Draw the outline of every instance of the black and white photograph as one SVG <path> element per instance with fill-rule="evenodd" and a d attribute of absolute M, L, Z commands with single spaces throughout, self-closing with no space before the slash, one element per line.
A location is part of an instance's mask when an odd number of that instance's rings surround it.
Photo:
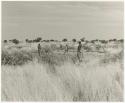
<path fill-rule="evenodd" d="M 79 1 L 74 1 L 1 1 L 1 69 L 1 101 L 12 102 L 80 102 L 124 102 L 124 1 L 120 0 L 108 1 L 98 1 Z"/>

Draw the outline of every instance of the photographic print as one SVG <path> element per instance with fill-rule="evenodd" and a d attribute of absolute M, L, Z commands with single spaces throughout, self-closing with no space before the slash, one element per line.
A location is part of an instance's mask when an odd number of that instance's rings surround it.
<path fill-rule="evenodd" d="M 44 1 L 1 1 L 2 7 L 2 24 L 1 55 L 1 101 L 36 101 L 44 102 L 50 101 L 59 102 L 59 101 L 63 102 L 68 101 L 73 102 L 77 101 L 82 102 L 109 102 L 123 102 L 124 80 L 123 82 L 124 72 L 124 61 L 123 63 L 124 55 L 124 22 L 123 18 L 124 14 L 124 5 L 123 1 L 108 1 L 110 2 L 102 1 Z"/>

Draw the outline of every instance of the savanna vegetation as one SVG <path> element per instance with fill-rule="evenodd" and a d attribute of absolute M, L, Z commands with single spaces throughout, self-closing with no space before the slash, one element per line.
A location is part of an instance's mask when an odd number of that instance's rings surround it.
<path fill-rule="evenodd" d="M 40 37 L 33 40 L 26 39 L 25 42 L 21 42 L 18 40 L 13 39 L 12 41 L 6 40 L 2 45 L 2 52 L 1 57 L 2 55 L 1 61 L 2 67 L 1 71 L 2 77 L 2 101 L 123 101 L 123 44 L 123 40 L 111 39 L 113 40 L 87 40 L 84 38 L 81 39 L 83 47 L 82 50 L 82 62 L 78 62 L 77 53 L 78 40 L 74 39 L 70 41 L 65 38 L 61 41 L 53 40 L 54 39 L 48 40 L 44 40 Z M 38 54 L 37 46 L 40 42 L 42 47 L 41 52 L 41 57 Z M 68 44 L 69 49 L 68 53 L 64 54 L 65 44 Z"/>

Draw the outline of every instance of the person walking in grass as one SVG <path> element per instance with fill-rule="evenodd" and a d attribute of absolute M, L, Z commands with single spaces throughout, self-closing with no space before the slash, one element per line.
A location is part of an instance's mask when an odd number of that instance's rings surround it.
<path fill-rule="evenodd" d="M 82 55 L 82 51 L 81 53 L 82 45 L 80 41 L 77 49 L 77 57 L 80 63 L 82 61 L 81 57 Z"/>
<path fill-rule="evenodd" d="M 69 49 L 67 44 L 66 43 L 64 54 L 68 53 L 68 49 Z"/>
<path fill-rule="evenodd" d="M 38 53 L 40 57 L 41 55 L 41 46 L 39 42 L 38 47 Z"/>

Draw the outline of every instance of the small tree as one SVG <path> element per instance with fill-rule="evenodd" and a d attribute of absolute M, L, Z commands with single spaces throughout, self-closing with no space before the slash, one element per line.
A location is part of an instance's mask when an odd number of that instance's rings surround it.
<path fill-rule="evenodd" d="M 87 43 L 89 43 L 89 41 L 87 40 L 84 41 Z"/>
<path fill-rule="evenodd" d="M 122 43 L 125 41 L 122 39 L 118 40 Z"/>
<path fill-rule="evenodd" d="M 14 39 L 11 41 L 15 44 L 19 44 L 19 40 L 15 39 Z"/>
<path fill-rule="evenodd" d="M 54 42 L 54 40 L 52 39 L 49 41 Z"/>
<path fill-rule="evenodd" d="M 7 40 L 4 40 L 4 43 L 7 43 Z"/>
<path fill-rule="evenodd" d="M 24 40 L 27 42 L 30 40 L 26 39 Z"/>
<path fill-rule="evenodd" d="M 114 42 L 118 40 L 117 39 L 113 39 Z"/>
<path fill-rule="evenodd" d="M 91 43 L 95 43 L 95 40 L 91 40 Z"/>
<path fill-rule="evenodd" d="M 50 40 L 46 40 L 46 42 L 50 42 Z"/>
<path fill-rule="evenodd" d="M 28 43 L 32 43 L 34 41 L 32 40 L 28 40 Z"/>
<path fill-rule="evenodd" d="M 76 42 L 76 39 L 72 39 L 73 42 Z"/>
<path fill-rule="evenodd" d="M 108 41 L 105 40 L 101 40 L 101 43 L 106 44 Z"/>
<path fill-rule="evenodd" d="M 84 36 L 83 38 L 80 39 L 83 43 L 85 40 Z"/>
<path fill-rule="evenodd" d="M 109 42 L 112 42 L 114 40 L 110 39 L 109 38 Z"/>
<path fill-rule="evenodd" d="M 99 41 L 97 38 L 95 41 Z"/>
<path fill-rule="evenodd" d="M 36 42 L 40 42 L 42 39 L 43 38 L 39 37 L 36 39 Z"/>
<path fill-rule="evenodd" d="M 33 42 L 39 42 L 43 39 L 40 37 L 39 37 L 35 39 L 34 38 Z"/>
<path fill-rule="evenodd" d="M 61 41 L 65 42 L 69 41 L 65 38 Z"/>

